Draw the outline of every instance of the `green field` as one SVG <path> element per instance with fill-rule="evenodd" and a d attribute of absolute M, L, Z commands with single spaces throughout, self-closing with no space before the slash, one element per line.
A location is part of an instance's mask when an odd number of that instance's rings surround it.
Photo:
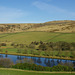
<path fill-rule="evenodd" d="M 11 43 L 16 42 L 14 43 L 20 44 L 18 43 L 23 44 L 29 45 L 31 42 L 37 41 L 50 42 L 64 41 L 67 42 L 75 42 L 75 33 L 57 33 L 43 32 L 22 32 L 18 33 L 4 33 L 0 34 L 0 42 L 4 42 L 8 45 L 6 46 L 1 46 L 1 48 L 3 51 L 4 54 L 7 49 L 9 54 L 10 53 L 16 54 L 14 53 L 19 54 L 17 53 L 16 53 L 18 49 L 19 48 L 15 48 L 11 46 Z M 53 73 L 39 72 L 40 73 L 36 72 L 26 71 L 19 70 L 5 69 L 0 69 L 0 75 L 31 75 L 29 74 L 34 75 L 56 75 L 54 74 L 59 75 L 75 75 L 75 73 Z M 63 51 L 62 54 L 63 55 L 65 55 L 66 52 L 68 57 L 71 56 L 71 52 L 68 51 L 68 52 Z M 52 50 L 51 54 L 55 55 L 54 56 L 58 54 L 58 51 L 54 52 Z M 44 53 L 44 51 L 41 51 L 41 57 Z M 28 52 L 30 52 L 31 49 L 28 48 Z M 21 51 L 23 51 L 22 48 Z M 37 51 L 36 49 L 35 51 Z"/>
<path fill-rule="evenodd" d="M 37 72 L 33 71 L 35 72 L 31 71 L 26 71 L 18 70 L 6 69 L 0 69 L 0 75 L 56 75 L 54 74 L 59 75 L 75 75 L 75 73 L 57 73 L 53 72 L 55 73 L 47 72 L 49 73 L 45 72 L 39 72 L 35 71 Z"/>
<path fill-rule="evenodd" d="M 11 42 L 22 43 L 29 44 L 33 41 L 37 41 L 50 42 L 50 41 L 53 42 L 61 41 L 70 42 L 75 42 L 75 33 L 57 33 L 43 32 L 21 32 L 19 33 L 8 33 L 0 34 L 0 41 L 3 42 L 7 42 L 5 41 Z"/>
<path fill-rule="evenodd" d="M 4 42 L 7 43 L 7 46 L 2 46 L 1 48 L 3 51 L 4 54 L 7 49 L 8 53 L 13 53 L 13 54 L 17 53 L 18 48 L 15 48 L 11 46 L 11 43 L 15 42 L 16 44 L 20 44 L 18 43 L 23 44 L 29 45 L 31 42 L 37 41 L 38 42 L 39 41 L 48 42 L 52 41 L 51 42 L 63 41 L 68 42 L 75 42 L 75 33 L 57 33 L 43 32 L 21 32 L 17 33 L 4 33 L 0 34 L 0 42 Z M 65 54 L 67 53 L 67 57 L 73 56 L 72 55 L 70 51 L 68 52 L 64 51 L 63 50 L 61 55 L 64 56 L 66 56 Z M 49 52 L 55 56 L 58 54 L 58 51 L 53 51 L 55 52 L 51 51 L 53 52 Z M 40 54 L 41 56 L 45 54 L 44 50 L 43 52 L 42 50 Z M 26 48 L 28 49 L 28 54 L 30 54 L 31 50 L 30 48 Z M 21 48 L 21 53 L 23 53 L 23 52 L 26 47 L 25 48 Z M 37 46 L 36 45 L 36 48 L 34 50 L 38 53 L 40 53 L 36 50 Z"/>

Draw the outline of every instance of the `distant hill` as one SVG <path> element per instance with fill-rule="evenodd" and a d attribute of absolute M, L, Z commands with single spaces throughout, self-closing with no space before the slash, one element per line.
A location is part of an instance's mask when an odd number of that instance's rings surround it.
<path fill-rule="evenodd" d="M 52 32 L 58 32 L 67 33 L 65 32 L 70 33 L 71 33 L 75 32 L 75 21 L 69 20 L 65 20 L 61 21 L 53 21 L 42 23 L 29 23 L 21 24 L 23 23 L 17 24 L 0 24 L 0 33 L 10 33 L 19 32 L 32 31 L 39 31 Z"/>

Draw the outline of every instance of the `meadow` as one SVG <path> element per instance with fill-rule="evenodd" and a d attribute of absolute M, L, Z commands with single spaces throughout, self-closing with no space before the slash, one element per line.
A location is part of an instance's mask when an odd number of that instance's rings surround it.
<path fill-rule="evenodd" d="M 20 32 L 18 33 L 4 33 L 0 34 L 0 42 L 9 42 L 7 43 L 11 42 L 22 43 L 29 44 L 34 41 L 38 41 L 49 42 L 55 42 L 60 41 L 71 42 L 75 42 L 75 33 L 57 33 L 43 32 Z"/>
<path fill-rule="evenodd" d="M 57 33 L 43 32 L 20 32 L 16 33 L 1 33 L 0 36 L 0 43 L 6 43 L 6 46 L 0 46 L 0 53 L 3 53 L 17 55 L 21 55 L 34 56 L 38 56 L 36 57 L 40 56 L 44 56 L 46 57 L 45 53 L 46 54 L 49 53 L 49 52 L 43 51 L 41 49 L 41 53 L 38 49 L 37 51 L 37 46 L 39 45 L 36 45 L 34 49 L 29 48 L 29 47 L 20 48 L 19 46 L 17 47 L 11 46 L 12 43 L 20 44 L 24 44 L 26 47 L 26 45 L 28 46 L 32 43 L 31 42 L 37 41 L 35 42 L 39 42 L 41 41 L 45 43 L 48 42 L 55 42 L 62 41 L 72 43 L 70 42 L 75 42 L 75 33 Z M 11 68 L 7 69 L 6 68 L 4 69 L 0 69 L 0 75 L 26 75 L 24 74 L 28 75 L 32 74 L 30 75 L 56 75 L 54 74 L 59 75 L 74 75 L 75 73 L 59 73 L 61 72 L 57 73 L 46 72 L 42 71 L 44 72 L 38 72 L 34 71 L 36 72 L 32 71 L 34 72 L 30 71 L 15 70 L 9 69 Z M 60 53 L 58 52 L 60 51 L 51 51 L 50 50 L 50 55 L 48 57 L 52 58 L 51 57 L 55 58 L 64 59 L 68 59 L 72 60 L 70 58 L 66 58 L 72 56 L 72 52 L 70 51 L 64 51 L 60 52 Z M 61 54 L 62 55 L 60 57 L 60 54 L 61 52 Z M 58 54 L 59 54 L 59 56 L 57 56 Z M 65 57 L 61 57 L 62 56 L 64 56 Z M 22 52 L 19 52 L 20 51 Z M 31 53 L 32 52 L 34 53 Z M 41 54 L 38 54 L 39 53 Z"/>
<path fill-rule="evenodd" d="M 33 49 L 25 47 L 24 48 L 18 48 L 20 47 L 15 48 L 12 46 L 11 45 L 12 43 L 21 44 L 29 45 L 30 43 L 35 41 L 40 42 L 40 41 L 47 42 L 55 42 L 62 41 L 72 43 L 70 42 L 75 42 L 75 33 L 57 33 L 43 32 L 20 32 L 16 33 L 4 33 L 0 34 L 0 42 L 3 43 L 1 42 L 8 44 L 5 46 L 1 46 L 0 49 L 2 49 L 3 53 L 5 53 L 6 49 L 10 55 L 12 53 L 13 54 L 17 54 L 17 51 L 20 49 L 22 54 L 26 48 L 28 51 L 26 52 L 29 52 L 25 54 L 30 54 L 31 50 L 36 51 L 34 52 L 38 53 L 40 52 L 36 50 L 36 49 L 38 45 L 37 44 L 36 48 Z M 72 56 L 71 52 L 69 51 L 62 51 L 62 55 L 60 56 L 65 56 L 69 57 Z M 55 56 L 58 54 L 58 51 L 50 51 L 50 55 L 54 54 L 52 55 Z M 42 56 L 46 53 L 44 51 L 41 51 L 40 55 Z M 67 55 L 64 54 L 68 53 L 67 54 Z"/>
<path fill-rule="evenodd" d="M 0 75 L 56 75 L 54 74 L 59 75 L 75 75 L 75 73 L 70 73 L 72 72 L 68 73 L 70 72 L 66 73 L 68 72 L 61 73 L 63 72 L 59 73 L 61 72 L 45 72 L 41 71 L 43 72 L 38 71 L 40 72 L 34 71 L 26 71 L 13 69 L 8 69 L 4 68 L 6 69 L 0 69 Z"/>

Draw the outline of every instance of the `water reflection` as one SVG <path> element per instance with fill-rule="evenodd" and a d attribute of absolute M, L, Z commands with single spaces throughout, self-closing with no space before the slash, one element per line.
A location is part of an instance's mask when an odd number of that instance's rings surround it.
<path fill-rule="evenodd" d="M 32 61 L 33 59 L 35 64 L 37 62 L 36 58 L 32 58 Z"/>
<path fill-rule="evenodd" d="M 42 62 L 40 58 L 40 56 L 37 60 L 37 63 L 41 64 Z"/>
<path fill-rule="evenodd" d="M 58 58 L 57 61 L 58 65 L 60 63 Z"/>
<path fill-rule="evenodd" d="M 75 61 L 69 60 L 68 60 L 54 59 L 46 58 L 36 57 L 22 56 L 16 55 L 18 56 L 14 55 L 10 55 L 4 54 L 0 54 L 0 58 L 11 58 L 9 59 L 13 60 L 14 63 L 16 63 L 16 61 L 20 60 L 22 62 L 23 59 L 25 59 L 24 62 L 29 61 L 27 62 L 31 63 L 30 59 L 31 60 L 36 64 L 38 65 L 51 67 L 62 63 L 71 63 L 67 65 L 74 64 L 75 67 Z"/>
<path fill-rule="evenodd" d="M 8 56 L 6 53 L 5 55 L 6 59 Z"/>
<path fill-rule="evenodd" d="M 3 55 L 1 53 L 0 58 L 3 58 Z"/>
<path fill-rule="evenodd" d="M 50 67 L 51 67 L 51 62 L 48 58 L 48 62 L 46 62 L 46 65 Z"/>
<path fill-rule="evenodd" d="M 18 55 L 17 58 L 17 60 L 22 60 L 23 58 L 23 57 Z"/>
<path fill-rule="evenodd" d="M 75 60 L 73 63 L 73 64 L 75 68 Z"/>

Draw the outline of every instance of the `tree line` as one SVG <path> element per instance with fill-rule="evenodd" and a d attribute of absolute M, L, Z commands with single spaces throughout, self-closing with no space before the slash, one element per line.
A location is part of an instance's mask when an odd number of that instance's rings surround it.
<path fill-rule="evenodd" d="M 29 70 L 40 71 L 75 71 L 75 69 L 71 66 L 67 65 L 63 65 L 59 64 L 56 66 L 50 67 L 46 67 L 34 64 L 33 62 L 31 63 L 32 60 L 23 59 L 25 60 L 22 62 L 21 61 L 16 64 L 13 64 L 13 60 L 12 62 L 11 59 L 5 58 L 1 58 L 0 61 L 0 68 L 13 68 L 25 70 Z"/>
<path fill-rule="evenodd" d="M 17 53 L 29 54 L 38 55 L 51 56 L 55 56 L 64 57 L 68 57 L 75 58 L 75 42 L 70 43 L 62 41 L 56 42 L 48 42 L 38 41 L 40 42 L 35 41 L 33 43 L 32 41 L 29 45 L 23 44 L 11 43 L 11 47 L 12 46 L 17 49 Z M 7 46 L 7 44 L 5 43 L 0 43 L 0 47 L 3 46 Z M 4 50 L 0 49 L 0 53 L 1 52 Z M 57 51 L 57 54 L 55 54 L 55 51 Z M 9 51 L 5 51 L 6 53 Z"/>

